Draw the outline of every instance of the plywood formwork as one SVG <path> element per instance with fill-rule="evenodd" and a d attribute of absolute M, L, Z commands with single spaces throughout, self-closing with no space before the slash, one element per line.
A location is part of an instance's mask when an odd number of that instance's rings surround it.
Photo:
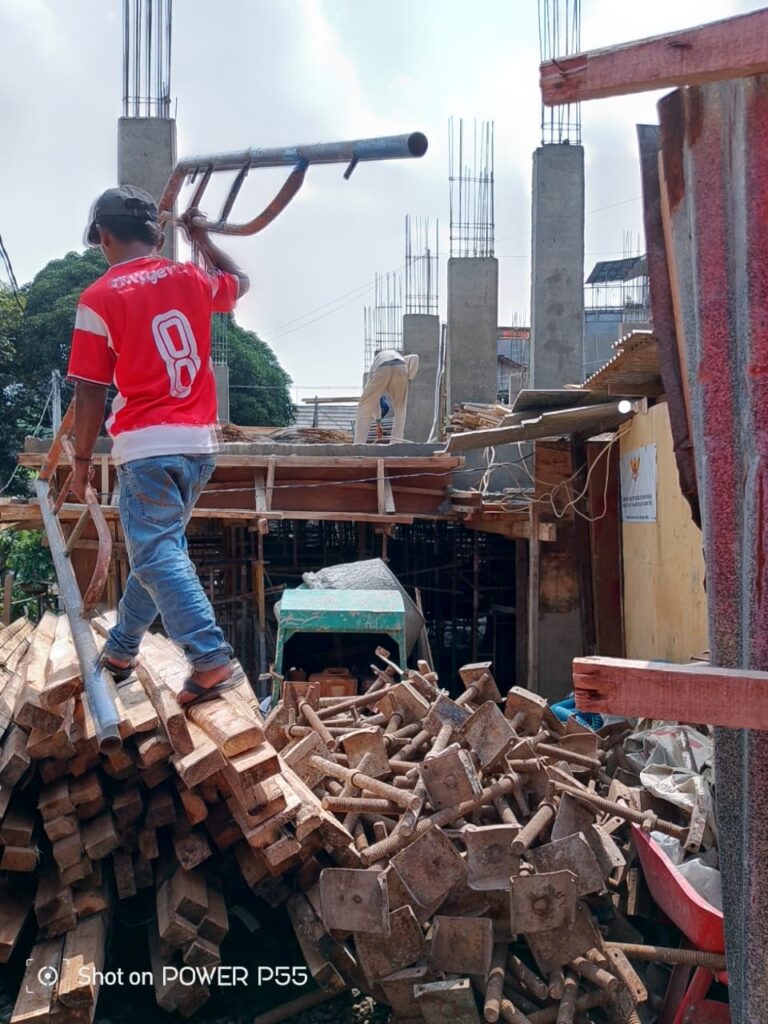
<path fill-rule="evenodd" d="M 289 446 L 262 446 L 268 449 L 261 455 L 258 445 L 225 444 L 217 458 L 216 469 L 193 514 L 193 518 L 270 519 L 295 518 L 398 522 L 410 522 L 416 516 L 440 517 L 447 490 L 452 484 L 452 473 L 462 465 L 463 459 L 430 452 L 417 455 L 389 455 L 384 448 L 367 455 L 312 453 L 307 444 L 299 447 L 310 450 L 310 454 L 299 454 Z M 108 518 L 117 516 L 116 475 L 108 452 L 96 456 L 95 485 Z M 39 450 L 20 453 L 19 464 L 26 468 L 39 469 L 45 453 Z M 0 522 L 17 513 L 20 518 L 33 518 L 35 505 L 25 508 L 0 506 Z M 77 508 L 65 504 L 62 509 L 64 517 L 77 517 Z M 59 483 L 63 483 L 64 469 L 60 470 Z M 347 446 L 321 446 L 343 450 Z"/>
<path fill-rule="evenodd" d="M 622 456 L 650 443 L 656 446 L 656 488 L 657 520 L 653 523 L 624 522 L 622 526 L 623 548 L 623 585 L 626 651 L 627 657 L 685 662 L 708 649 L 706 594 L 704 583 L 705 570 L 701 532 L 692 521 L 689 507 L 680 491 L 670 433 L 668 405 L 664 402 L 635 417 L 620 442 Z"/>

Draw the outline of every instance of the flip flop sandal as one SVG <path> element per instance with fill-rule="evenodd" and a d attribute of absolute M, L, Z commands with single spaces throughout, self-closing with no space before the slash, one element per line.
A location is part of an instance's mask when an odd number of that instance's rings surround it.
<path fill-rule="evenodd" d="M 112 675 L 115 683 L 120 683 L 129 679 L 135 672 L 135 661 L 132 661 L 130 665 L 125 667 L 116 665 L 107 654 L 101 653 L 98 664 Z"/>
<path fill-rule="evenodd" d="M 180 704 L 181 708 L 186 708 L 215 699 L 222 694 L 238 687 L 244 682 L 244 674 L 237 668 L 230 677 L 211 687 L 203 687 L 196 683 L 190 678 L 186 680 L 180 693 L 193 695 L 193 699 Z"/>

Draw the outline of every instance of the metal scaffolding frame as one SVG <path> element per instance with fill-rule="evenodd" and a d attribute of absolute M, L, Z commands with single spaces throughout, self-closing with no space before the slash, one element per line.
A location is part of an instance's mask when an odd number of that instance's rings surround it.
<path fill-rule="evenodd" d="M 439 221 L 434 224 L 434 244 L 430 245 L 431 231 L 430 220 L 406 215 L 405 222 L 405 314 L 438 314 L 439 233 Z"/>
<path fill-rule="evenodd" d="M 402 326 L 403 304 L 403 291 L 402 276 L 395 271 L 384 274 L 376 274 L 374 284 L 374 306 L 364 307 L 364 368 L 366 373 L 370 370 L 376 351 L 380 349 L 394 349 L 402 352 L 403 338 Z"/>
<path fill-rule="evenodd" d="M 450 257 L 492 257 L 494 253 L 494 121 L 474 121 L 471 139 L 464 129 L 464 120 L 459 118 L 457 127 L 451 117 L 449 127 Z"/>

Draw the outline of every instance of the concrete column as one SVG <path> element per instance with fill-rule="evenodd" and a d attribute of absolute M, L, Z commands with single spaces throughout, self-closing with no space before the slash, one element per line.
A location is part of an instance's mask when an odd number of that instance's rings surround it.
<path fill-rule="evenodd" d="M 531 387 L 537 389 L 560 389 L 566 384 L 581 383 L 584 354 L 584 155 L 581 145 L 553 144 L 537 148 L 533 158 L 531 343 Z M 572 521 L 558 521 L 558 545 L 541 544 L 541 578 L 550 582 L 539 587 L 538 604 L 527 612 L 538 617 L 538 679 L 528 680 L 528 684 L 550 699 L 558 699 L 570 690 L 570 664 L 573 657 L 584 654 L 580 612 L 580 581 L 573 554 L 576 533 Z M 551 479 L 538 460 L 544 460 L 551 445 L 537 446 L 536 477 Z"/>
<path fill-rule="evenodd" d="M 174 119 L 122 117 L 118 123 L 118 185 L 131 184 L 146 190 L 158 201 L 161 197 L 176 161 L 176 123 Z M 162 254 L 171 259 L 175 258 L 175 245 L 174 232 L 168 230 Z"/>
<path fill-rule="evenodd" d="M 473 258 L 453 257 L 448 260 L 448 308 L 447 363 L 448 413 L 460 402 L 495 403 L 497 382 L 498 282 L 498 260 L 493 257 Z"/>
<path fill-rule="evenodd" d="M 406 314 L 403 319 L 403 353 L 419 355 L 419 370 L 415 379 L 411 381 L 409 386 L 405 433 L 406 439 L 410 441 L 426 442 L 429 438 L 434 418 L 435 392 L 437 378 L 440 336 L 440 316 L 428 314 Z"/>
<path fill-rule="evenodd" d="M 538 389 L 555 389 L 582 381 L 584 322 L 584 150 L 580 145 L 550 144 L 541 147 L 534 152 L 532 207 L 531 387 Z"/>

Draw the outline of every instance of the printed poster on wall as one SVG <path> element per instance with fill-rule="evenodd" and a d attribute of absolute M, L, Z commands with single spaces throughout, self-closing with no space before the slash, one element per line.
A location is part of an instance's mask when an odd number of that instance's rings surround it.
<path fill-rule="evenodd" d="M 656 483 L 657 479 L 656 460 L 656 444 L 650 444 L 632 451 L 621 457 L 620 464 L 622 517 L 623 522 L 656 522 Z"/>

